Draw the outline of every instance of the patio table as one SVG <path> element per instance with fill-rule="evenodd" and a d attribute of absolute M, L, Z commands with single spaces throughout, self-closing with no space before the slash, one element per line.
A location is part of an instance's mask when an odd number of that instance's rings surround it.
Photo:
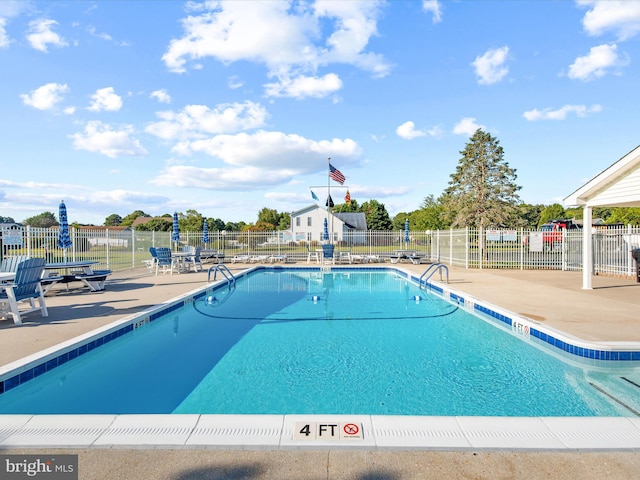
<path fill-rule="evenodd" d="M 100 263 L 96 261 L 71 261 L 67 262 L 61 262 L 47 263 L 45 266 L 45 272 L 58 272 L 57 276 L 50 274 L 43 277 L 43 283 L 45 284 L 44 293 L 48 292 L 56 283 L 69 283 L 75 281 L 80 281 L 87 286 L 93 292 L 104 290 L 106 277 L 111 274 L 111 270 L 93 270 L 93 265 Z"/>

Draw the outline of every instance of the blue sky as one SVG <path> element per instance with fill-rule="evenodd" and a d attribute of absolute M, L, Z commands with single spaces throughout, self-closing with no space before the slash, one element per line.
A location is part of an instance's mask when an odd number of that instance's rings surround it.
<path fill-rule="evenodd" d="M 206 216 L 229 221 L 255 222 L 262 207 L 291 212 L 314 203 L 309 187 L 327 185 L 327 159 L 345 175 L 351 197 L 360 203 L 374 198 L 384 204 L 391 215 L 416 210 L 427 195 L 439 196 L 444 191 L 473 132 L 480 127 L 500 140 L 507 163 L 517 171 L 521 199 L 528 203 L 556 203 L 640 144 L 640 1 L 436 1 L 167 1 L 4 1 L 0 2 L 0 159 L 0 214 L 20 221 L 48 210 L 57 214 L 59 200 L 66 201 L 70 222 L 101 224 L 112 212 L 124 216 L 139 208 L 152 216 L 194 209 Z M 332 198 L 340 204 L 345 191 L 332 182 Z M 326 187 L 312 189 L 324 202 Z"/>

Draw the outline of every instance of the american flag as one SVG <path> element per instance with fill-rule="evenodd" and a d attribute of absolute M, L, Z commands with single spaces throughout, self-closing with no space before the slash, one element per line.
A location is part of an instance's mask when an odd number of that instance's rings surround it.
<path fill-rule="evenodd" d="M 345 181 L 345 177 L 339 170 L 334 167 L 329 163 L 329 168 L 330 170 L 329 175 L 331 179 L 342 185 Z"/>

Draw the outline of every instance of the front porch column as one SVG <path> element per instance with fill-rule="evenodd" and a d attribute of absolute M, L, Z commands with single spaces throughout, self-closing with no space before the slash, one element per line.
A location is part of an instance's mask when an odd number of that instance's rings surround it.
<path fill-rule="evenodd" d="M 583 227 L 582 258 L 583 282 L 582 289 L 592 289 L 593 248 L 592 246 L 593 242 L 592 231 L 592 207 L 586 205 L 583 210 Z"/>

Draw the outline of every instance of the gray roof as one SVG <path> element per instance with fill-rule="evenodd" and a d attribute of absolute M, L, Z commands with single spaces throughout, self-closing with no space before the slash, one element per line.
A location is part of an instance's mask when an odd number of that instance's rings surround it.
<path fill-rule="evenodd" d="M 347 227 L 357 230 L 366 231 L 367 229 L 366 217 L 364 213 L 360 212 L 345 212 L 343 213 L 334 213 L 334 216 L 344 222 Z"/>

